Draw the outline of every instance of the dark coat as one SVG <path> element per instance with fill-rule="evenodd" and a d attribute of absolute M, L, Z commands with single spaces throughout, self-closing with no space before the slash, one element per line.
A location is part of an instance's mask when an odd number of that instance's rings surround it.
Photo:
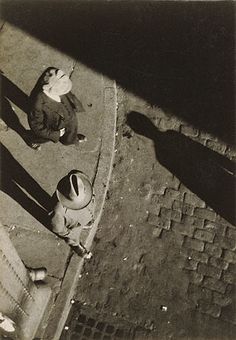
<path fill-rule="evenodd" d="M 41 138 L 45 140 L 45 141 L 50 140 L 57 143 L 60 139 L 62 143 L 67 144 L 71 144 L 75 142 L 76 137 L 78 128 L 78 124 L 76 115 L 76 111 L 83 111 L 82 105 L 76 97 L 70 91 L 68 94 L 61 96 L 61 102 L 57 102 L 50 98 L 43 92 L 39 92 L 31 96 L 31 108 L 28 119 L 30 127 L 36 136 Z M 64 135 L 60 138 L 60 129 L 65 128 L 66 131 Z"/>

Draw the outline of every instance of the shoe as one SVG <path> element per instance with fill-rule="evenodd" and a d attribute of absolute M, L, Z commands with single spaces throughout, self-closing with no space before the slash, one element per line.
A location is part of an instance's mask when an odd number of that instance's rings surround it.
<path fill-rule="evenodd" d="M 84 254 L 85 253 L 83 249 L 79 246 L 71 246 L 71 249 L 78 255 L 82 257 Z"/>
<path fill-rule="evenodd" d="M 76 245 L 78 246 L 71 246 L 72 250 L 76 252 L 76 254 L 80 256 L 84 256 L 87 252 L 86 248 L 80 245 Z"/>
<path fill-rule="evenodd" d="M 80 143 L 87 141 L 87 137 L 82 134 L 77 134 L 77 142 Z"/>
<path fill-rule="evenodd" d="M 89 251 L 80 243 L 78 246 L 71 246 L 72 250 L 76 252 L 76 254 L 82 257 L 89 259 L 92 257 L 92 253 Z"/>
<path fill-rule="evenodd" d="M 85 230 L 89 229 L 92 229 L 94 223 L 94 219 L 93 219 L 85 225 L 84 224 L 83 229 L 87 229 Z"/>
<path fill-rule="evenodd" d="M 40 151 L 41 149 L 41 145 L 36 143 L 29 143 L 28 145 L 33 149 L 37 151 Z"/>

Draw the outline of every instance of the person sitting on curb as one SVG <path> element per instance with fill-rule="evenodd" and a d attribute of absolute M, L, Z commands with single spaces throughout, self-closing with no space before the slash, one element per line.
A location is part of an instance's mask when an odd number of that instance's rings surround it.
<path fill-rule="evenodd" d="M 35 87 L 32 91 L 30 97 L 30 111 L 28 117 L 29 125 L 33 133 L 29 146 L 36 150 L 40 150 L 40 144 L 45 142 L 52 141 L 55 143 L 59 141 L 65 145 L 77 144 L 86 140 L 85 136 L 81 134 L 78 134 L 78 124 L 76 114 L 76 112 L 83 112 L 84 110 L 82 105 L 75 95 L 71 93 L 72 83 L 68 75 L 67 75 L 61 70 L 50 66 L 42 75 L 39 79 Z"/>
<path fill-rule="evenodd" d="M 52 210 L 49 214 L 51 222 L 52 231 L 64 239 L 78 255 L 86 255 L 87 257 L 91 257 L 91 253 L 87 251 L 87 250 L 80 241 L 80 235 L 83 228 L 91 228 L 94 221 L 94 215 L 95 197 L 91 183 L 87 175 L 78 170 L 72 170 L 58 182 L 57 188 L 52 198 Z"/>

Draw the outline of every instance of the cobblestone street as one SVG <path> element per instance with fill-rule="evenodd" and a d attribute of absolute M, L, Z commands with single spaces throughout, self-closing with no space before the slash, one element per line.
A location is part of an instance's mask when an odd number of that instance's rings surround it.
<path fill-rule="evenodd" d="M 94 339 L 113 340 L 117 339 L 150 340 L 234 340 L 236 332 L 236 180 L 234 51 L 235 47 L 235 3 L 231 1 L 173 1 L 3 1 L 3 22 L 0 26 L 2 39 L 1 55 L 3 60 L 1 74 L 4 83 L 3 100 L 7 104 L 1 115 L 0 127 L 6 178 L 17 186 L 2 189 L 3 206 L 1 219 L 25 266 L 36 268 L 47 267 L 48 276 L 43 284 L 49 284 L 52 290 L 51 303 L 42 318 L 34 340 L 81 340 Z M 56 65 L 71 76 L 75 93 L 86 109 L 82 116 L 78 115 L 80 132 L 89 139 L 79 147 L 49 144 L 43 145 L 40 153 L 30 150 L 22 135 L 28 129 L 27 106 L 23 105 L 40 74 L 50 65 Z M 85 228 L 81 233 L 81 242 L 93 255 L 79 256 L 42 224 L 35 208 L 36 200 L 42 208 L 41 202 L 33 195 L 41 186 L 47 195 L 52 195 L 59 180 L 73 168 L 80 169 L 90 176 L 96 198 L 96 216 L 92 228 Z M 22 195 L 28 190 L 33 202 L 17 199 L 16 189 L 22 187 Z M 30 187 L 33 182 L 37 189 Z"/>
<path fill-rule="evenodd" d="M 134 339 L 167 339 L 171 338 L 232 339 L 235 331 L 235 299 L 236 237 L 235 226 L 219 215 L 208 204 L 183 184 L 180 179 L 157 161 L 154 145 L 148 138 L 138 135 L 128 126 L 126 118 L 129 112 L 140 111 L 153 121 L 158 129 L 164 133 L 169 130 L 179 132 L 187 138 L 206 147 L 231 161 L 235 160 L 236 153 L 224 143 L 209 134 L 204 133 L 177 119 L 166 114 L 158 108 L 152 108 L 144 101 L 120 89 L 118 98 L 119 102 L 118 115 L 117 149 L 111 184 L 104 213 L 95 242 L 93 258 L 86 265 L 80 279 L 71 315 L 73 322 L 69 319 L 61 339 L 85 339 L 92 338 L 111 339 L 116 338 L 116 329 L 130 330 Z M 96 321 L 100 320 L 105 325 L 113 325 L 111 335 L 104 331 L 98 336 L 96 325 L 90 327 L 86 318 L 82 328 L 78 323 L 80 312 L 90 319 L 95 310 L 97 314 Z M 203 163 L 192 155 L 196 174 Z M 210 181 L 215 179 L 204 177 L 206 191 Z M 85 333 L 86 327 L 91 329 Z"/>

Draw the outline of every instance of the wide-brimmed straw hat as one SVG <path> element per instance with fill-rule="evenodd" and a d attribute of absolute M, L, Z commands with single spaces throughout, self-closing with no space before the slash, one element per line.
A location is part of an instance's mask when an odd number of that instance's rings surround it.
<path fill-rule="evenodd" d="M 68 208 L 75 210 L 81 209 L 88 205 L 91 200 L 93 195 L 93 191 L 91 183 L 88 177 L 82 172 L 78 170 L 73 170 L 66 176 L 62 178 L 59 182 L 57 186 L 56 194 L 58 198 L 62 205 Z"/>
<path fill-rule="evenodd" d="M 50 68 L 45 74 L 43 80 L 43 87 L 42 85 L 43 90 L 55 95 L 62 95 L 66 94 L 71 91 L 72 87 L 72 83 L 68 75 L 65 74 L 62 70 L 54 68 Z"/>

